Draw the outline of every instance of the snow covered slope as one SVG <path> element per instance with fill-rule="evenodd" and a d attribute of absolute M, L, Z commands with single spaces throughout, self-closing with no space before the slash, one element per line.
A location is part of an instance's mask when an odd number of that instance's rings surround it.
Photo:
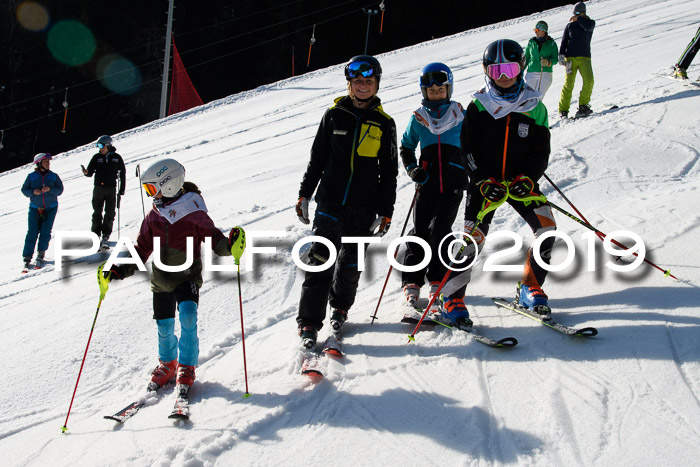
<path fill-rule="evenodd" d="M 558 214 L 559 231 L 576 242 L 576 262 L 564 271 L 551 274 L 545 287 L 560 322 L 597 327 L 601 333 L 592 339 L 567 337 L 491 304 L 490 297 L 513 295 L 518 273 L 478 273 L 467 292 L 475 324 L 494 337 L 516 336 L 520 345 L 510 350 L 488 349 L 459 331 L 421 329 L 412 345 L 406 342 L 412 328 L 401 323 L 400 274 L 393 273 L 375 324 L 369 325 L 388 267 L 384 247 L 399 234 L 414 191 L 408 177 L 401 172 L 394 226 L 380 247 L 372 248 L 345 334 L 346 359 L 328 364 L 328 377 L 316 386 L 300 375 L 295 319 L 302 275 L 291 259 L 291 247 L 311 230 L 297 221 L 293 208 L 317 125 L 333 98 L 346 92 L 341 65 L 248 91 L 115 136 L 115 144 L 127 163 L 128 181 L 120 215 L 121 235 L 135 239 L 143 214 L 135 169 L 169 156 L 178 159 L 202 190 L 213 219 L 225 231 L 238 224 L 248 231 L 285 233 L 287 237 L 257 241 L 258 246 L 275 247 L 277 253 L 257 255 L 251 272 L 243 261 L 242 284 L 250 397 L 245 399 L 238 293 L 235 272 L 210 273 L 205 279 L 199 317 L 201 355 L 192 397 L 192 421 L 181 427 L 167 419 L 174 397 L 172 388 L 122 426 L 101 418 L 141 395 L 158 356 L 147 275 L 112 284 L 99 313 L 66 433 L 61 433 L 98 301 L 95 269 L 104 256 L 93 254 L 55 271 L 55 264 L 20 278 L 21 252 L 26 226 L 27 200 L 18 191 L 31 166 L 0 174 L 0 236 L 0 354 L 4 356 L 0 446 L 4 465 L 528 465 L 696 465 L 700 456 L 700 232 L 700 135 L 700 89 L 664 78 L 697 29 L 699 0 L 600 0 L 587 2 L 589 15 L 598 21 L 593 40 L 595 83 L 592 108 L 601 111 L 616 103 L 620 110 L 553 128 L 549 175 L 591 223 L 607 233 L 626 229 L 643 237 L 650 259 L 682 280 L 676 281 L 645 264 L 632 273 L 615 273 L 604 266 L 610 258 L 596 241 L 596 271 L 587 271 L 589 253 L 583 227 Z M 417 77 L 423 64 L 442 60 L 455 71 L 455 100 L 467 104 L 483 82 L 480 58 L 488 42 L 509 37 L 525 45 L 537 20 L 546 19 L 557 42 L 571 13 L 571 6 L 481 28 L 380 56 L 385 71 L 379 96 L 401 133 L 420 101 Z M 96 150 L 82 147 L 56 157 L 51 165 L 66 184 L 53 232 L 90 229 L 92 181 L 79 172 Z M 499 209 L 491 231 L 514 230 L 530 243 L 528 228 L 509 207 Z M 552 88 L 544 100 L 554 123 L 564 70 L 557 66 Z M 546 181 L 541 182 L 547 196 L 559 206 L 571 209 Z M 567 251 L 556 248 L 552 263 L 562 262 Z M 698 61 L 689 69 L 692 79 L 700 74 Z M 519 256 L 503 259 L 518 264 Z"/>

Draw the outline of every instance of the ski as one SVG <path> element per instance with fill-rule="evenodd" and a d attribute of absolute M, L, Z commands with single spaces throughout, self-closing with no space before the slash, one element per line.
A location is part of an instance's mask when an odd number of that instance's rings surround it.
<path fill-rule="evenodd" d="M 301 374 L 308 376 L 313 380 L 318 381 L 324 377 L 322 359 L 323 355 L 338 358 L 342 358 L 344 354 L 338 332 L 332 332 L 325 341 L 320 352 L 310 349 L 306 349 L 302 357 Z"/>
<path fill-rule="evenodd" d="M 322 352 L 327 355 L 335 357 L 343 357 L 344 355 L 342 348 L 340 337 L 337 333 L 332 333 L 326 340 L 324 344 Z"/>
<path fill-rule="evenodd" d="M 515 312 L 539 322 L 544 325 L 566 335 L 591 337 L 598 334 L 597 328 L 589 327 L 578 328 L 570 327 L 560 323 L 553 319 L 545 320 L 527 309 L 501 298 L 492 298 L 493 303 L 497 305 Z"/>
<path fill-rule="evenodd" d="M 320 367 L 320 355 L 316 351 L 310 350 L 305 350 L 302 359 L 301 370 L 301 374 L 308 376 L 314 380 L 319 380 L 324 377 L 323 373 Z"/>
<path fill-rule="evenodd" d="M 440 320 L 439 316 L 436 315 L 432 317 L 426 317 L 423 321 L 422 325 L 439 325 L 451 329 L 457 329 L 468 333 L 474 340 L 490 347 L 503 348 L 507 348 L 516 346 L 518 342 L 516 338 L 512 337 L 507 337 L 496 340 L 476 332 L 473 326 L 468 328 L 459 325 L 449 324 Z M 400 322 L 416 325 L 420 319 L 413 315 L 405 314 Z"/>
<path fill-rule="evenodd" d="M 672 80 L 691 88 L 700 88 L 700 82 L 694 81 L 690 79 L 677 78 L 672 74 L 668 75 L 662 75 L 665 77 Z"/>
<path fill-rule="evenodd" d="M 142 408 L 146 405 L 146 400 L 150 397 L 158 394 L 157 392 L 160 387 L 151 387 L 156 385 L 153 383 L 149 383 L 146 393 L 144 396 L 134 401 L 122 409 L 111 415 L 107 415 L 103 416 L 104 419 L 108 419 L 123 423 L 128 419 L 132 417 Z"/>
<path fill-rule="evenodd" d="M 133 402 L 128 405 L 122 409 L 118 411 L 112 415 L 106 415 L 102 418 L 106 419 L 113 420 L 120 423 L 124 423 L 128 419 L 135 415 L 139 410 L 145 406 L 145 399 L 141 399 Z"/>
<path fill-rule="evenodd" d="M 171 413 L 168 418 L 172 419 L 183 420 L 188 420 L 190 416 L 189 401 L 189 396 L 190 386 L 183 384 L 178 384 L 176 388 L 177 396 L 175 404 L 173 409 Z"/>

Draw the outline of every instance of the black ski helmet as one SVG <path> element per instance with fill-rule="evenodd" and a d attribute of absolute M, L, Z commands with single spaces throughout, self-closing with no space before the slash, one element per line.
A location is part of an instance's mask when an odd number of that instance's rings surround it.
<path fill-rule="evenodd" d="M 574 15 L 586 14 L 586 7 L 585 3 L 581 1 L 581 2 L 576 3 L 573 12 Z"/>
<path fill-rule="evenodd" d="M 112 137 L 108 135 L 103 135 L 98 138 L 97 139 L 96 143 L 103 144 L 106 146 L 110 146 L 112 143 Z"/>
<path fill-rule="evenodd" d="M 378 60 L 372 56 L 366 55 L 358 55 L 351 58 L 344 68 L 345 77 L 349 82 L 352 78 L 361 77 L 375 77 L 378 85 L 382 74 L 382 69 Z"/>
<path fill-rule="evenodd" d="M 521 46 L 516 41 L 508 39 L 502 39 L 493 42 L 488 45 L 484 51 L 482 63 L 485 71 L 488 65 L 515 62 L 520 63 L 521 73 L 525 69 L 526 63 L 525 55 Z"/>

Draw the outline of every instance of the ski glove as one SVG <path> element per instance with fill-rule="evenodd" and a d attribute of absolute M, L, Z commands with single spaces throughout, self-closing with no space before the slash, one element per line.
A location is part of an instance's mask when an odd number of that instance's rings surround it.
<path fill-rule="evenodd" d="M 412 181 L 420 185 L 425 184 L 428 180 L 429 176 L 423 168 L 419 167 L 414 167 L 407 172 Z"/>
<path fill-rule="evenodd" d="M 228 242 L 228 246 L 235 261 L 235 264 L 239 264 L 240 259 L 245 249 L 246 243 L 245 232 L 242 227 L 235 227 L 229 232 Z"/>
<path fill-rule="evenodd" d="M 506 186 L 501 182 L 496 180 L 492 177 L 488 179 L 480 181 L 478 184 L 481 194 L 488 200 L 495 203 L 499 202 L 508 195 L 508 190 Z"/>
<path fill-rule="evenodd" d="M 377 236 L 381 237 L 385 235 L 388 231 L 390 227 L 391 223 L 391 219 L 387 217 L 382 216 L 378 216 L 371 225 L 370 230 L 373 236 Z M 377 230 L 375 233 L 375 228 Z"/>
<path fill-rule="evenodd" d="M 540 63 L 543 67 L 551 66 L 551 61 L 546 59 L 547 58 L 541 58 Z"/>
<path fill-rule="evenodd" d="M 558 64 L 561 65 L 565 65 L 566 63 L 566 58 L 564 54 L 559 54 L 558 59 Z"/>
<path fill-rule="evenodd" d="M 304 224 L 308 224 L 310 223 L 308 211 L 308 207 L 309 203 L 307 199 L 301 196 L 298 201 L 295 208 L 298 217 L 300 221 Z"/>
<path fill-rule="evenodd" d="M 520 174 L 514 178 L 509 187 L 509 191 L 511 195 L 515 198 L 524 198 L 533 194 L 532 192 L 534 188 L 534 182 L 530 178 L 523 174 Z"/>
<path fill-rule="evenodd" d="M 125 278 L 125 274 L 122 268 L 118 265 L 112 265 L 109 271 L 103 271 L 103 275 L 105 279 L 109 282 L 113 280 L 122 280 Z"/>

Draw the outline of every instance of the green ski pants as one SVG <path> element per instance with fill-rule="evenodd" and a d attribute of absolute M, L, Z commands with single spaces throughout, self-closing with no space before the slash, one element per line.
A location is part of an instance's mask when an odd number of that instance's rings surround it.
<path fill-rule="evenodd" d="M 567 57 L 566 61 L 571 63 L 570 72 L 566 76 L 565 84 L 562 89 L 559 104 L 559 111 L 568 111 L 570 107 L 572 94 L 576 78 L 577 73 L 581 74 L 583 81 L 582 88 L 579 97 L 579 106 L 584 105 L 589 105 L 594 84 L 594 79 L 591 61 L 590 57 Z"/>

